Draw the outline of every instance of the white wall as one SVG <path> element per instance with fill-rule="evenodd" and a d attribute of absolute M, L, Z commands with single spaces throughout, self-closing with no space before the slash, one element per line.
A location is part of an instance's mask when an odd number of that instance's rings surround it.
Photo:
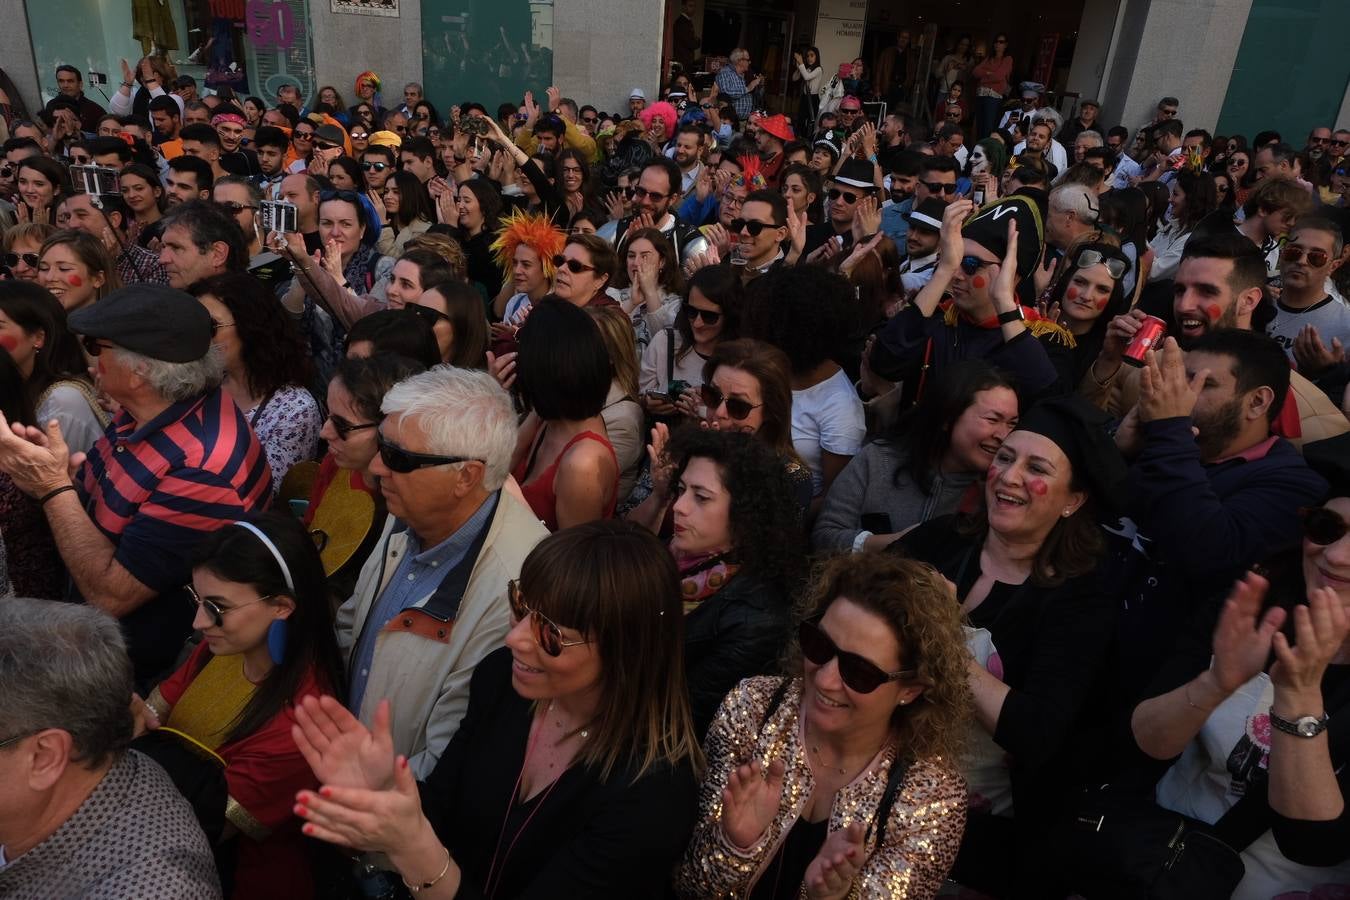
<path fill-rule="evenodd" d="M 334 85 L 349 104 L 354 102 L 354 80 L 361 71 L 372 70 L 381 77 L 385 104 L 395 106 L 402 102 L 403 86 L 410 81 L 422 82 L 421 0 L 400 0 L 400 16 L 396 18 L 332 13 L 330 0 L 309 0 L 310 31 L 314 58 L 315 86 Z"/>
<path fill-rule="evenodd" d="M 633 87 L 641 87 L 649 99 L 658 95 L 665 8 L 661 0 L 555 0 L 553 39 L 554 81 L 564 95 L 606 109 L 627 111 L 627 96 Z"/>

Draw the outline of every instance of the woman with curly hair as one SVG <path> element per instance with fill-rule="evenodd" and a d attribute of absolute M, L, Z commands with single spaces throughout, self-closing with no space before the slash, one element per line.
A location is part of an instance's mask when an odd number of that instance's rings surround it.
<path fill-rule="evenodd" d="M 1060 821 L 1091 756 L 1074 742 L 1084 729 L 1107 662 L 1116 627 L 1116 606 L 1096 576 L 1104 545 L 1098 520 L 1121 506 L 1127 468 L 1106 428 L 1108 417 L 1075 394 L 1041 401 L 1026 411 L 995 454 L 984 484 L 985 509 L 971 517 L 949 516 L 925 522 L 889 549 L 931 566 L 956 587 L 944 603 L 965 615 L 973 630 L 963 678 L 971 685 L 975 705 L 972 748 L 961 764 L 970 787 L 971 814 L 954 878 L 964 886 L 998 896 L 1049 896 L 1046 861 L 1053 855 L 1046 839 L 1051 823 Z"/>
<path fill-rule="evenodd" d="M 678 461 L 672 474 L 674 532 L 669 547 L 680 573 L 686 620 L 686 665 L 691 707 L 698 733 L 705 731 L 727 692 L 743 679 L 772 671 L 789 634 L 791 602 L 804 552 L 797 505 L 780 458 L 766 445 L 750 435 L 689 428 L 678 436 L 672 456 Z"/>
<path fill-rule="evenodd" d="M 741 682 L 725 700 L 706 736 L 707 771 L 700 791 L 698 824 L 675 879 L 676 895 L 686 897 L 934 897 L 956 856 L 966 815 L 966 785 L 952 763 L 961 750 L 971 705 L 960 613 L 941 577 L 922 564 L 875 553 L 860 557 L 837 556 L 823 565 L 804 603 L 808 616 L 799 626 L 793 664 L 787 677 L 754 677 Z"/>
<path fill-rule="evenodd" d="M 314 458 L 323 421 L 318 404 L 304 386 L 310 379 L 308 358 L 294 323 L 262 283 L 242 273 L 225 273 L 204 280 L 193 286 L 194 294 L 212 316 L 213 342 L 223 356 L 226 372 L 223 386 L 244 414 L 263 447 L 272 471 L 273 496 L 279 491 L 286 474 L 295 463 Z"/>

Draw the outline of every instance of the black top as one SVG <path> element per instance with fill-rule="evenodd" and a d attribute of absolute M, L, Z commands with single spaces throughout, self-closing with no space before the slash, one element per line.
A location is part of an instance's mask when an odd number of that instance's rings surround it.
<path fill-rule="evenodd" d="M 797 900 L 807 869 L 828 838 L 829 817 L 816 822 L 810 822 L 799 818 L 787 835 L 778 852 L 758 881 L 750 895 L 749 900 Z"/>
<path fill-rule="evenodd" d="M 467 276 L 470 283 L 478 282 L 486 292 L 486 299 L 490 302 L 501 289 L 503 281 L 503 273 L 494 260 L 490 246 L 495 239 L 495 234 L 485 229 L 474 237 L 464 236 L 460 241 L 466 257 Z"/>
<path fill-rule="evenodd" d="M 499 877 L 493 900 L 662 896 L 672 869 L 686 845 L 696 817 L 697 784 L 691 765 L 657 765 L 635 781 L 633 769 L 620 767 L 603 783 L 592 769 L 575 764 L 553 785 L 523 804 L 514 802 L 514 789 L 523 765 L 532 717 L 532 704 L 511 688 L 511 651 L 503 647 L 483 659 L 473 673 L 466 716 L 428 780 L 421 787 L 423 811 L 463 872 L 459 900 L 483 899 L 495 852 Z"/>

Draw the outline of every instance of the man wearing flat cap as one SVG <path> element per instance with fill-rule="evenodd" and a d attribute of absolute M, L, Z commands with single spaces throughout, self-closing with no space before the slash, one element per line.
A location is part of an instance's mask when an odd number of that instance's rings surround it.
<path fill-rule="evenodd" d="M 94 359 L 98 388 L 119 405 L 120 411 L 88 455 L 70 455 L 57 422 L 44 423 L 46 429 L 14 427 L 0 419 L 0 468 L 41 505 L 70 578 L 67 599 L 87 602 L 120 619 L 140 686 L 171 665 L 190 630 L 194 610 L 183 587 L 191 579 L 187 558 L 205 534 L 264 508 L 270 496 L 271 475 L 263 449 L 239 410 L 220 386 L 223 364 L 212 348 L 213 324 L 207 310 L 187 294 L 167 286 L 139 284 L 116 291 L 94 305 L 70 315 L 69 324 Z"/>
<path fill-rule="evenodd" d="M 1059 392 L 1058 375 L 1041 341 L 1072 342 L 1072 337 L 1058 324 L 1042 318 L 1031 307 L 1032 279 L 1043 242 L 1043 219 L 1034 199 L 1016 193 L 984 208 L 966 222 L 975 205 L 965 198 L 948 204 L 942 219 L 938 262 L 931 279 L 878 334 L 869 357 L 870 369 L 884 380 L 904 382 L 900 408 L 906 408 L 918 399 L 929 379 L 940 377 L 945 368 L 962 359 L 982 358 L 1014 376 L 1025 398 L 1031 400 Z"/>

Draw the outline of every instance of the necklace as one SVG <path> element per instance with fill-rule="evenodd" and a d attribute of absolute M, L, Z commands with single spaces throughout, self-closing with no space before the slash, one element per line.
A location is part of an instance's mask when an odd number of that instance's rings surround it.
<path fill-rule="evenodd" d="M 574 735 L 584 739 L 589 738 L 589 728 L 584 726 L 562 734 L 555 744 L 556 746 Z M 565 728 L 563 722 L 559 719 L 554 718 L 555 727 L 561 731 Z M 554 707 L 554 701 L 550 700 L 549 705 L 546 710 L 546 715 L 551 715 Z"/>
<path fill-rule="evenodd" d="M 824 758 L 817 743 L 810 745 L 811 751 L 815 754 L 820 764 L 826 768 L 836 772 L 841 776 L 847 775 L 847 770 L 843 767 L 827 763 Z"/>

